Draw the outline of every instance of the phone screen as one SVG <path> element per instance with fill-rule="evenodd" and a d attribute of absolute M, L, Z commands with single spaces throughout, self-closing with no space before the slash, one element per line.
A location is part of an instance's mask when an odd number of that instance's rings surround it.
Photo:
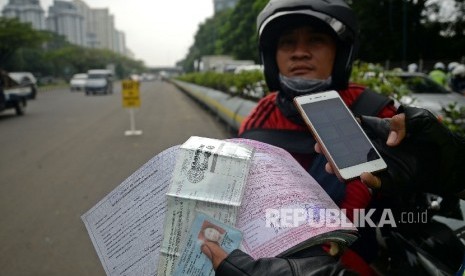
<path fill-rule="evenodd" d="M 380 159 L 380 157 L 360 128 L 357 123 L 339 98 L 334 98 L 326 100 L 311 103 L 301 104 L 302 108 L 310 120 L 327 149 L 338 167 L 342 169 L 378 159 Z"/>

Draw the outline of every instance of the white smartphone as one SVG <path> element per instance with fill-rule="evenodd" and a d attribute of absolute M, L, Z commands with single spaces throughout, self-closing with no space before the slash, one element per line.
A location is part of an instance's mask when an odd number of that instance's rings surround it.
<path fill-rule="evenodd" d="M 349 180 L 358 177 L 364 172 L 376 172 L 385 169 L 387 166 L 382 158 L 350 111 L 336 91 L 327 91 L 325 92 L 295 97 L 294 102 L 301 115 L 315 138 L 320 144 L 323 152 L 327 159 L 332 165 L 337 176 L 345 180 Z"/>

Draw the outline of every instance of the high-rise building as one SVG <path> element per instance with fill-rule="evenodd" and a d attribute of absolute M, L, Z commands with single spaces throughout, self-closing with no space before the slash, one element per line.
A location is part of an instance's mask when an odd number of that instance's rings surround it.
<path fill-rule="evenodd" d="M 76 5 L 72 2 L 57 0 L 55 0 L 53 5 L 50 6 L 47 19 L 46 18 L 47 29 L 60 35 L 62 35 L 71 43 L 81 46 L 86 46 L 86 38 L 84 28 L 85 24 L 84 21 L 84 17 L 80 13 Z"/>
<path fill-rule="evenodd" d="M 95 35 L 97 43 L 94 48 L 100 48 L 104 49 L 115 50 L 115 37 L 114 16 L 110 14 L 108 8 L 101 8 L 97 9 L 91 9 L 91 16 L 89 22 L 90 26 L 92 26 L 92 31 Z"/>
<path fill-rule="evenodd" d="M 213 0 L 214 2 L 214 9 L 215 15 L 218 11 L 219 12 L 226 9 L 235 7 L 236 3 L 237 5 L 238 0 Z"/>
<path fill-rule="evenodd" d="M 115 52 L 120 53 L 118 54 L 126 55 L 126 49 L 125 36 L 124 32 L 117 30 L 115 30 Z"/>
<path fill-rule="evenodd" d="M 114 18 L 110 13 L 108 9 L 92 9 L 82 0 L 73 0 L 73 2 L 84 19 L 84 31 L 86 38 L 86 46 L 92 48 L 100 48 L 109 49 L 124 55 L 128 56 L 128 50 L 126 46 L 125 36 L 124 32 L 115 29 Z"/>
<path fill-rule="evenodd" d="M 83 0 L 54 0 L 53 5 L 49 7 L 48 13 L 48 17 L 44 20 L 44 11 L 40 5 L 40 0 L 9 0 L 8 4 L 3 7 L 2 14 L 4 17 L 13 18 L 17 18 L 22 22 L 30 22 L 35 30 L 46 30 L 56 33 L 65 37 L 68 42 L 76 45 L 93 48 L 107 49 L 130 57 L 134 55 L 130 50 L 126 48 L 125 33 L 115 29 L 115 18 L 110 13 L 108 8 L 91 9 Z"/>
<path fill-rule="evenodd" d="M 76 8 L 78 13 L 83 17 L 84 24 L 83 25 L 83 32 L 85 37 L 85 41 L 84 46 L 92 48 L 95 48 L 97 43 L 96 41 L 96 37 L 95 33 L 92 32 L 93 27 L 90 24 L 91 12 L 92 14 L 91 9 L 84 1 L 80 0 L 74 0 L 72 3 L 74 4 Z"/>
<path fill-rule="evenodd" d="M 4 6 L 2 13 L 4 17 L 11 18 L 18 18 L 20 22 L 31 23 L 33 29 L 40 30 L 45 30 L 46 28 L 44 16 L 44 11 L 40 4 L 39 0 L 9 0 L 8 4 Z"/>

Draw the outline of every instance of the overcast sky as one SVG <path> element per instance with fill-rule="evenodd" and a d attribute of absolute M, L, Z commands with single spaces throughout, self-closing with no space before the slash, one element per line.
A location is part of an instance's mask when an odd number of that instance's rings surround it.
<path fill-rule="evenodd" d="M 144 61 L 147 66 L 174 66 L 176 62 L 182 59 L 186 56 L 188 49 L 193 43 L 193 39 L 199 24 L 205 22 L 206 19 L 213 16 L 213 0 L 102 0 L 84 0 L 90 8 L 109 8 L 110 13 L 115 16 L 115 25 L 117 29 L 125 33 L 127 47 L 134 53 L 136 58 Z M 47 12 L 49 7 L 53 2 L 53 0 L 40 0 L 42 8 Z M 0 10 L 8 3 L 8 0 L 0 0 Z"/>

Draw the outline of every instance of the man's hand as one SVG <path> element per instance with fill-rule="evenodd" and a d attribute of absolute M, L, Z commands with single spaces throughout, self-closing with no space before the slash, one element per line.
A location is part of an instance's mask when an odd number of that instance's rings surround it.
<path fill-rule="evenodd" d="M 202 253 L 206 255 L 212 262 L 214 270 L 216 271 L 216 270 L 221 263 L 226 258 L 228 254 L 216 243 L 215 242 L 205 241 L 201 248 Z"/>
<path fill-rule="evenodd" d="M 390 132 L 386 144 L 391 147 L 399 145 L 404 138 L 405 138 L 406 134 L 405 114 L 401 113 L 396 115 L 389 119 L 390 123 Z M 382 186 L 381 180 L 379 177 L 367 172 L 361 174 L 360 178 L 362 182 L 370 188 L 378 189 Z M 331 165 L 327 163 L 324 169 L 329 173 L 334 174 L 334 171 Z M 321 154 L 322 152 L 320 145 L 317 142 L 315 145 L 315 151 Z"/>

